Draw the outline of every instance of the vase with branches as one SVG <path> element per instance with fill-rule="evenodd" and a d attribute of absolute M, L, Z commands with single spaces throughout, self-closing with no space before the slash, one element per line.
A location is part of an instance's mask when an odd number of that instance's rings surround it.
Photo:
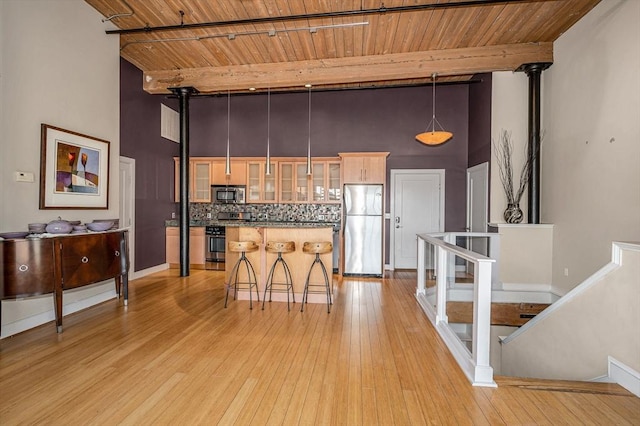
<path fill-rule="evenodd" d="M 537 152 L 532 155 L 525 153 L 525 160 L 520 173 L 517 188 L 514 180 L 513 159 L 513 145 L 510 131 L 502 130 L 499 141 L 494 144 L 494 148 L 501 181 L 507 201 L 507 207 L 504 213 L 504 218 L 507 223 L 520 223 L 523 218 L 523 213 L 519 206 L 520 201 L 526 189 L 529 182 L 533 160 L 537 154 Z"/>

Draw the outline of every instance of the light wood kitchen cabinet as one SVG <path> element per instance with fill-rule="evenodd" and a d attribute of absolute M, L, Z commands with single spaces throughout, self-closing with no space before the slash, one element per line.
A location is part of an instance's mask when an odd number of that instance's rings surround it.
<path fill-rule="evenodd" d="M 327 188 L 326 195 L 326 201 L 332 203 L 340 203 L 342 198 L 341 171 L 341 163 L 338 161 L 327 161 L 327 175 L 325 187 Z"/>
<path fill-rule="evenodd" d="M 279 201 L 282 203 L 305 203 L 309 201 L 310 185 L 311 179 L 306 172 L 306 162 L 298 161 L 286 161 L 279 163 L 280 185 Z"/>
<path fill-rule="evenodd" d="M 278 166 L 277 162 L 271 161 L 271 174 L 267 176 L 265 173 L 266 163 L 266 159 L 262 161 L 247 161 L 247 182 L 246 203 L 275 203 L 277 200 L 277 192 L 276 188 L 277 184 Z"/>
<path fill-rule="evenodd" d="M 189 238 L 189 265 L 195 269 L 205 269 L 205 257 L 206 239 L 204 227 L 190 227 Z M 166 227 L 166 261 L 171 268 L 179 267 L 180 261 L 180 235 L 178 227 Z"/>
<path fill-rule="evenodd" d="M 207 159 L 190 159 L 190 184 L 188 190 L 189 194 L 188 198 L 190 202 L 211 202 L 212 161 Z M 174 163 L 175 171 L 174 175 L 175 201 L 179 203 L 180 197 L 180 162 L 178 158 L 174 158 Z"/>
<path fill-rule="evenodd" d="M 340 162 L 336 160 L 323 161 L 312 161 L 312 175 L 308 177 L 306 167 L 306 161 L 283 161 L 279 162 L 280 184 L 279 201 L 283 203 L 304 203 L 308 202 L 321 203 L 340 202 Z"/>
<path fill-rule="evenodd" d="M 357 153 L 338 153 L 342 160 L 342 171 L 343 183 L 367 183 L 384 184 L 386 180 L 386 159 L 389 154 L 388 152 L 361 152 Z"/>
<path fill-rule="evenodd" d="M 247 164 L 246 160 L 230 160 L 231 174 L 227 176 L 225 173 L 226 164 L 225 159 L 221 160 L 217 159 L 212 162 L 212 167 L 213 171 L 211 185 L 247 185 Z"/>

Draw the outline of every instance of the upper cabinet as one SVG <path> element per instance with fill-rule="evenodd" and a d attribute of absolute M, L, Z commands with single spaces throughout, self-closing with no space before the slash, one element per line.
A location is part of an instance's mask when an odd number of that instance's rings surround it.
<path fill-rule="evenodd" d="M 188 198 L 190 202 L 211 202 L 211 189 L 212 167 L 212 161 L 205 159 L 191 159 L 189 168 L 190 180 L 190 184 L 188 190 Z M 180 162 L 178 158 L 174 158 L 175 176 L 174 182 L 175 184 L 175 201 L 179 203 L 180 195 Z"/>
<path fill-rule="evenodd" d="M 230 162 L 231 174 L 226 176 L 225 172 L 226 164 L 224 157 L 222 160 L 218 159 L 212 160 L 213 177 L 212 184 L 219 185 L 247 185 L 247 160 L 236 160 L 232 159 Z"/>
<path fill-rule="evenodd" d="M 259 161 L 247 161 L 247 186 L 246 203 L 273 203 L 277 202 L 277 193 L 276 188 L 278 169 L 277 162 L 271 161 L 271 174 L 266 176 L 266 159 Z"/>
<path fill-rule="evenodd" d="M 339 155 L 342 159 L 342 177 L 343 183 L 367 183 L 384 184 L 386 181 L 386 159 L 390 152 L 359 152 L 357 153 L 340 153 Z"/>
<path fill-rule="evenodd" d="M 312 175 L 307 175 L 306 161 L 301 159 L 298 161 L 279 161 L 279 201 L 283 203 L 337 203 L 341 201 L 340 196 L 340 161 L 336 159 L 327 160 L 323 159 L 312 161 Z"/>
<path fill-rule="evenodd" d="M 225 175 L 225 159 L 206 157 L 191 157 L 190 164 L 189 172 L 190 176 L 189 195 L 188 202 L 211 202 L 211 185 L 246 185 L 247 181 L 247 160 L 231 160 L 231 175 Z M 174 178 L 174 198 L 175 202 L 179 202 L 180 196 L 180 163 L 179 158 L 174 157 L 174 165 L 175 169 Z"/>

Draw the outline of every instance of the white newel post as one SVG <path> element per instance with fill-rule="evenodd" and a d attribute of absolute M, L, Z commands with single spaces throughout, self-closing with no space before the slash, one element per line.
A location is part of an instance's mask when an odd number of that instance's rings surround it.
<path fill-rule="evenodd" d="M 489 257 L 495 260 L 495 262 L 492 266 L 491 280 L 492 284 L 492 289 L 494 285 L 501 288 L 499 280 L 499 276 L 500 248 L 500 234 L 492 234 L 489 238 Z"/>
<path fill-rule="evenodd" d="M 427 242 L 422 239 L 418 236 L 417 241 L 417 269 L 417 281 L 416 296 L 422 295 L 426 295 L 426 276 L 425 253 L 425 249 Z"/>
<path fill-rule="evenodd" d="M 473 384 L 483 386 L 496 386 L 493 380 L 493 370 L 490 364 L 490 336 L 491 314 L 491 272 L 493 259 L 488 259 L 484 260 L 479 260 L 477 264 L 477 271 L 474 286 L 473 337 L 472 355 L 475 368 Z"/>
<path fill-rule="evenodd" d="M 436 249 L 436 324 L 443 322 L 449 322 L 446 314 L 447 282 L 447 269 L 449 253 L 442 247 L 438 246 Z"/>

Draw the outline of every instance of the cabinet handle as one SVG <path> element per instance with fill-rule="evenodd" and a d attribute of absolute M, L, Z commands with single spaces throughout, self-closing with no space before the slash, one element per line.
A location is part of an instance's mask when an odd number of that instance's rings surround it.
<path fill-rule="evenodd" d="M 20 265 L 18 269 L 20 270 L 18 271 L 25 272 L 29 269 L 28 265 L 23 264 L 21 265 Z"/>
<path fill-rule="evenodd" d="M 364 169 L 364 181 L 367 181 L 367 169 Z"/>
<path fill-rule="evenodd" d="M 82 256 L 81 262 L 86 264 L 86 262 L 87 264 L 89 260 L 85 255 L 83 258 Z"/>
<path fill-rule="evenodd" d="M 120 253 L 117 249 L 115 252 L 115 256 L 118 257 L 120 256 Z"/>

